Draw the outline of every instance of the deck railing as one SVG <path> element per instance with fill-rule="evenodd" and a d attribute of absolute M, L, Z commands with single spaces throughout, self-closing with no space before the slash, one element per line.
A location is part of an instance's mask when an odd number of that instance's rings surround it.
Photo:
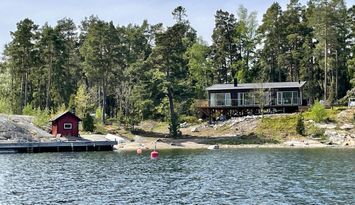
<path fill-rule="evenodd" d="M 297 100 L 297 104 L 291 101 L 285 101 L 280 104 L 277 103 L 277 99 L 274 99 L 274 98 L 267 102 L 264 102 L 262 105 L 256 101 L 252 99 L 244 100 L 244 102 L 238 99 L 226 99 L 216 100 L 218 99 L 212 100 L 196 100 L 194 104 L 198 107 L 233 107 L 231 106 L 238 107 L 259 107 L 264 106 L 262 107 L 275 106 L 297 106 L 301 105 L 300 99 Z"/>

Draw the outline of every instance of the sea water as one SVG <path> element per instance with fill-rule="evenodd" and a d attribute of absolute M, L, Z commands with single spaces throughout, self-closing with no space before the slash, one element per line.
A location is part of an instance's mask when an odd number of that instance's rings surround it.
<path fill-rule="evenodd" d="M 98 152 L 64 153 L 14 154 L 0 154 L 0 204 L 129 204 L 355 204 L 355 149 L 263 149 L 198 150 L 179 150 L 159 151 L 159 160 L 151 160 L 149 156 L 150 152 L 145 150 L 139 157 L 135 152 Z"/>

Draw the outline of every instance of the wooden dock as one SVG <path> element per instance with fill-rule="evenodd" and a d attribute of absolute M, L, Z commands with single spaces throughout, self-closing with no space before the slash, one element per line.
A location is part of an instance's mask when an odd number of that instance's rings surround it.
<path fill-rule="evenodd" d="M 0 143 L 0 153 L 14 152 L 21 153 L 29 153 L 50 152 L 69 152 L 92 151 L 113 151 L 114 145 L 118 145 L 117 141 L 52 141 L 50 142 L 32 142 L 10 143 Z"/>

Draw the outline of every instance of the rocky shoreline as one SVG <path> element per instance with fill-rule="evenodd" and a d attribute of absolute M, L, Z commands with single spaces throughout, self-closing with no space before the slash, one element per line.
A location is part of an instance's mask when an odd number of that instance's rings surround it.
<path fill-rule="evenodd" d="M 280 133 L 287 136 L 281 141 L 276 142 L 270 141 L 260 141 L 256 132 L 261 121 L 261 116 L 248 116 L 235 118 L 222 122 L 211 125 L 205 122 L 195 124 L 183 123 L 181 129 L 184 135 L 183 138 L 176 139 L 160 137 L 167 133 L 166 126 L 159 130 L 154 129 L 154 122 L 143 125 L 139 127 L 145 133 L 141 134 L 135 134 L 133 138 L 129 138 L 119 134 L 114 134 L 121 140 L 116 140 L 120 143 L 114 147 L 118 150 L 135 150 L 139 148 L 150 150 L 155 148 L 160 149 L 207 149 L 210 145 L 218 144 L 220 149 L 241 148 L 355 148 L 355 125 L 353 117 L 355 114 L 355 108 L 351 109 L 346 109 L 337 113 L 335 121 L 323 123 L 317 123 L 311 120 L 306 120 L 305 123 L 309 127 L 314 127 L 322 132 L 320 136 L 313 135 L 305 136 L 289 136 L 289 133 Z M 32 118 L 28 116 L 8 115 L 0 115 L 0 143 L 32 141 L 44 141 L 52 139 L 51 135 L 43 130 L 33 125 Z M 265 115 L 264 117 L 279 119 L 285 117 L 292 117 L 296 114 L 277 114 L 275 115 Z M 91 135 L 94 139 L 105 138 L 105 135 Z"/>

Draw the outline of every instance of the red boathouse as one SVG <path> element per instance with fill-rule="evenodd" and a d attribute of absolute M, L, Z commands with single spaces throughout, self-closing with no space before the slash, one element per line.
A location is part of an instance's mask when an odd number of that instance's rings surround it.
<path fill-rule="evenodd" d="M 69 111 L 65 112 L 66 113 L 61 114 L 50 120 L 52 122 L 51 133 L 54 136 L 60 135 L 63 136 L 73 136 L 78 137 L 79 135 L 79 122 L 82 120 L 74 114 Z"/>

